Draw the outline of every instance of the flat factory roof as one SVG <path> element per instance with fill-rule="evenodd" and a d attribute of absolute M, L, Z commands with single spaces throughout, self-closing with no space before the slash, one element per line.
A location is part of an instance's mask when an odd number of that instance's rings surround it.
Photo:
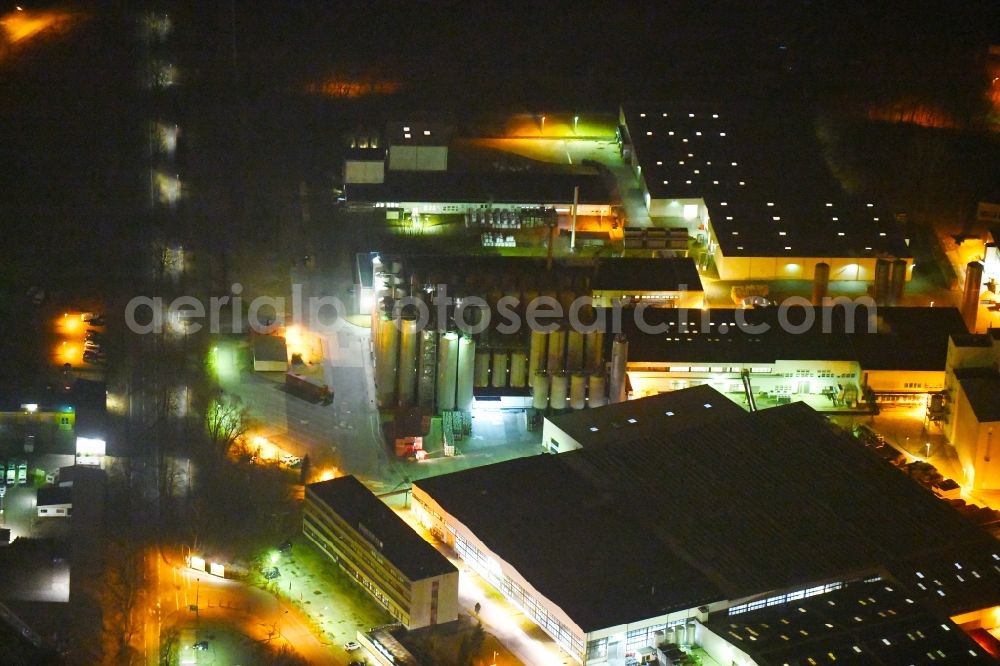
<path fill-rule="evenodd" d="M 1000 375 L 994 367 L 988 368 L 969 368 L 955 369 L 956 376 L 970 403 L 972 409 L 979 423 L 1000 421 Z"/>
<path fill-rule="evenodd" d="M 550 422 L 575 440 L 589 447 L 612 446 L 621 441 L 645 437 L 661 433 L 671 434 L 746 414 L 743 409 L 710 386 L 702 385 L 685 390 L 673 391 L 593 409 L 578 410 L 545 417 Z"/>
<path fill-rule="evenodd" d="M 591 279 L 592 290 L 625 291 L 703 291 L 702 283 L 693 259 L 689 258 L 615 258 L 600 260 Z"/>
<path fill-rule="evenodd" d="M 936 615 L 922 604 L 915 603 L 912 592 L 894 581 L 883 580 L 847 586 L 829 593 L 730 616 L 725 611 L 712 615 L 706 624 L 709 629 L 746 653 L 760 666 L 842 662 L 859 664 L 886 665 L 925 663 L 929 654 L 950 664 L 990 663 L 990 656 L 945 615 Z"/>
<path fill-rule="evenodd" d="M 737 112 L 700 105 L 635 104 L 622 109 L 650 197 L 659 200 L 703 199 L 724 256 L 855 257 L 890 255 L 910 258 L 910 253 L 891 212 L 874 201 L 850 199 L 827 167 L 812 127 L 786 110 L 767 108 L 745 108 Z"/>
<path fill-rule="evenodd" d="M 784 316 L 795 328 L 783 327 L 779 308 L 686 310 L 648 308 L 642 313 L 643 327 L 626 311 L 622 317 L 623 331 L 629 341 L 629 362 L 686 362 L 726 364 L 772 363 L 778 360 L 856 360 L 867 370 L 944 370 L 949 336 L 968 333 L 959 311 L 954 308 L 874 307 L 874 332 L 869 331 L 869 309 L 860 306 L 853 310 L 853 330 L 846 327 L 852 316 L 841 307 L 813 309 L 813 324 L 806 329 L 807 310 L 791 306 Z M 611 313 L 606 313 L 604 318 L 611 322 Z"/>
<path fill-rule="evenodd" d="M 574 196 L 574 187 L 579 186 L 579 204 L 611 204 L 611 195 L 601 176 L 587 173 L 576 174 L 520 172 L 486 173 L 441 171 L 437 172 L 391 171 L 386 173 L 385 182 L 376 184 L 348 184 L 345 188 L 349 201 L 368 203 L 416 202 L 481 204 L 572 205 Z"/>
<path fill-rule="evenodd" d="M 605 446 L 526 458 L 417 481 L 417 485 L 586 630 L 591 631 L 728 599 L 863 575 L 899 559 L 957 548 L 982 538 L 982 532 L 952 509 L 826 421 L 805 404 L 795 403 L 688 429 Z"/>
<path fill-rule="evenodd" d="M 381 552 L 390 562 L 412 581 L 455 572 L 456 568 L 430 544 L 421 537 L 359 481 L 353 475 L 306 485 L 306 499 L 314 499 L 326 505 Z"/>

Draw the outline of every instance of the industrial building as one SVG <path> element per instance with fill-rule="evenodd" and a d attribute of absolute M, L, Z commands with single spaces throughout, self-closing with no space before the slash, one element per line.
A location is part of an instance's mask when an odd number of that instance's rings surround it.
<path fill-rule="evenodd" d="M 425 411 L 469 411 L 481 401 L 491 407 L 578 409 L 607 402 L 606 361 L 609 340 L 602 329 L 586 330 L 569 325 L 575 313 L 583 320 L 593 319 L 593 307 L 579 298 L 591 298 L 593 303 L 632 305 L 639 303 L 655 308 L 701 308 L 705 302 L 702 286 L 691 258 L 582 260 L 555 260 L 550 270 L 545 259 L 524 257 L 457 257 L 389 255 L 375 259 L 375 306 L 372 311 L 377 401 L 382 408 L 418 406 Z M 526 307 L 544 295 L 562 308 L 562 315 L 553 320 L 554 331 L 532 331 L 525 321 Z M 473 335 L 462 335 L 455 318 L 461 317 L 467 331 L 486 320 L 484 310 L 448 308 L 442 314 L 433 301 L 446 290 L 448 296 L 467 300 L 477 296 L 488 309 L 491 324 Z M 435 319 L 422 324 L 406 307 L 396 308 L 408 299 L 418 299 Z M 497 308 L 502 300 L 523 322 L 511 333 L 498 326 L 507 320 Z"/>
<path fill-rule="evenodd" d="M 956 308 L 867 307 L 859 303 L 823 308 L 802 307 L 691 311 L 651 309 L 643 313 L 641 328 L 634 317 L 622 317 L 628 385 L 634 398 L 706 383 L 750 408 L 763 397 L 772 403 L 811 397 L 829 401 L 830 407 L 846 406 L 869 399 L 885 404 L 925 404 L 929 394 L 943 389 L 949 337 L 968 332 Z"/>
<path fill-rule="evenodd" d="M 610 217 L 612 200 L 604 180 L 595 173 L 547 173 L 513 172 L 483 173 L 444 171 L 388 171 L 380 183 L 364 182 L 346 184 L 345 191 L 350 203 L 387 209 L 387 216 L 400 215 L 453 214 L 467 217 L 474 214 L 525 213 L 540 209 L 546 209 L 566 215 L 570 214 L 576 197 L 578 215 Z M 502 221 L 498 219 L 490 224 L 499 228 Z"/>
<path fill-rule="evenodd" d="M 813 279 L 817 270 L 828 273 L 828 280 L 876 281 L 876 271 L 896 270 L 896 291 L 885 293 L 886 302 L 897 302 L 913 268 L 912 256 L 891 212 L 871 201 L 854 201 L 848 197 L 825 165 L 818 145 L 801 141 L 812 132 L 790 132 L 772 114 L 760 109 L 729 112 L 695 103 L 681 108 L 675 105 L 637 104 L 620 107 L 620 141 L 640 183 L 650 217 L 667 227 L 685 226 L 698 239 L 722 280 Z"/>
<path fill-rule="evenodd" d="M 458 572 L 449 561 L 415 533 L 409 526 L 353 476 L 306 485 L 303 524 L 303 533 L 325 554 L 349 574 L 394 618 L 409 629 L 447 623 L 458 619 Z"/>
<path fill-rule="evenodd" d="M 609 424 L 628 412 L 618 405 L 591 411 L 601 443 L 593 447 L 577 429 L 579 448 L 555 455 L 542 454 L 417 481 L 413 485 L 413 508 L 419 520 L 580 663 L 621 666 L 657 650 L 701 650 L 720 663 L 897 663 L 916 648 L 952 663 L 990 663 L 986 651 L 960 633 L 996 629 L 995 607 L 1000 603 L 1000 547 L 992 538 L 804 404 L 796 403 L 748 414 L 723 407 L 726 397 L 705 386 L 665 398 L 659 396 L 614 427 Z M 768 648 L 789 658 L 780 662 L 763 653 Z M 765 614 L 777 624 L 756 625 Z M 602 409 L 613 411 L 613 419 L 601 418 Z M 762 636 L 761 651 L 754 645 L 757 632 Z"/>
<path fill-rule="evenodd" d="M 931 419 L 943 421 L 943 430 L 955 450 L 965 476 L 965 485 L 972 490 L 996 490 L 1000 489 L 1000 414 L 1000 331 L 991 328 L 987 334 L 953 336 L 949 342 L 945 385 L 938 413 L 931 409 L 928 415 Z M 993 443 L 994 429 L 999 442 Z"/>
<path fill-rule="evenodd" d="M 551 453 L 559 453 L 582 448 L 612 447 L 623 439 L 634 439 L 672 433 L 718 422 L 744 414 L 745 410 L 729 399 L 718 400 L 719 392 L 707 385 L 701 385 L 685 390 L 677 390 L 604 406 L 599 409 L 580 410 L 548 415 L 544 418 L 542 443 L 545 450 Z M 672 418 L 681 414 L 683 418 Z"/>

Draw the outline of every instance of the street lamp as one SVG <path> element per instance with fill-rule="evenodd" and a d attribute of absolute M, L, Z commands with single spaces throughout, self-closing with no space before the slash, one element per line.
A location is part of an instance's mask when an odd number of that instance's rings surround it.
<path fill-rule="evenodd" d="M 540 134 L 544 135 L 544 126 L 546 118 L 543 114 L 541 117 L 541 127 Z"/>
<path fill-rule="evenodd" d="M 930 442 L 926 442 L 925 445 L 925 451 L 926 449 L 925 457 L 929 458 L 930 454 L 930 446 L 931 446 Z"/>
<path fill-rule="evenodd" d="M 577 128 L 579 119 L 579 116 L 574 116 L 573 123 L 574 123 L 573 128 L 574 134 L 578 133 L 577 132 Z"/>

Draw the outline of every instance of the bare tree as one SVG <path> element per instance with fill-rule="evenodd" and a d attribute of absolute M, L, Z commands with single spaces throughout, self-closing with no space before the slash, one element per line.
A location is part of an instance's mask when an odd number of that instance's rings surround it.
<path fill-rule="evenodd" d="M 237 395 L 220 393 L 209 404 L 205 416 L 207 432 L 212 449 L 218 458 L 224 458 L 229 452 L 232 447 L 243 439 L 250 426 L 251 421 L 248 408 Z"/>

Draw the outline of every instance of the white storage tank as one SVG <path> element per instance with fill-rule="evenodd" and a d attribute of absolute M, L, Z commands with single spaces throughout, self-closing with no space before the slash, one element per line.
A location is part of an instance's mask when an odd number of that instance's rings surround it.
<path fill-rule="evenodd" d="M 597 330 L 585 334 L 585 368 L 589 371 L 593 372 L 603 369 L 604 359 L 604 353 L 603 349 L 604 341 L 604 330 Z"/>
<path fill-rule="evenodd" d="M 395 402 L 398 361 L 398 348 L 399 338 L 396 323 L 390 318 L 384 315 L 379 318 L 379 334 L 375 360 L 376 396 L 378 407 L 385 408 L 394 406 Z"/>
<path fill-rule="evenodd" d="M 533 408 L 537 410 L 545 410 L 548 404 L 549 390 L 549 376 L 543 370 L 534 375 L 532 390 L 533 404 Z"/>
<path fill-rule="evenodd" d="M 607 397 L 606 380 L 604 374 L 598 372 L 590 375 L 589 380 L 589 384 L 588 407 L 594 408 L 606 405 L 608 401 Z"/>
<path fill-rule="evenodd" d="M 569 405 L 572 410 L 583 410 L 586 406 L 586 396 L 587 376 L 583 373 L 578 372 L 572 374 L 570 378 L 569 399 Z"/>
<path fill-rule="evenodd" d="M 494 351 L 492 355 L 492 361 L 491 384 L 494 388 L 501 388 L 506 387 L 508 379 L 508 352 L 504 350 L 502 351 Z"/>
<path fill-rule="evenodd" d="M 398 404 L 405 407 L 412 406 L 415 400 L 418 369 L 418 355 L 419 339 L 417 328 L 417 321 L 413 319 L 404 319 L 400 321 L 402 329 L 400 336 L 400 355 L 398 379 Z"/>
<path fill-rule="evenodd" d="M 561 371 L 550 375 L 550 407 L 554 410 L 564 410 L 567 408 L 568 386 L 568 375 Z"/>
<path fill-rule="evenodd" d="M 486 350 L 477 349 L 475 359 L 474 382 L 474 387 L 479 388 L 484 388 L 489 385 L 490 363 L 490 352 Z"/>
<path fill-rule="evenodd" d="M 529 385 L 533 385 L 534 378 L 537 373 L 546 369 L 545 365 L 549 335 L 545 332 L 532 330 L 530 338 L 528 373 Z"/>
<path fill-rule="evenodd" d="M 456 409 L 463 411 L 471 411 L 473 402 L 473 390 L 475 355 L 475 342 L 470 336 L 462 336 L 458 344 L 458 364 L 456 388 Z"/>
<path fill-rule="evenodd" d="M 510 364 L 510 386 L 513 388 L 525 388 L 527 381 L 527 354 L 523 351 L 515 351 L 511 353 Z"/>
<path fill-rule="evenodd" d="M 437 411 L 450 411 L 455 409 L 456 401 L 458 350 L 458 336 L 455 332 L 441 333 L 438 352 L 437 399 Z"/>
<path fill-rule="evenodd" d="M 549 335 L 546 369 L 550 374 L 564 369 L 565 344 L 566 338 L 566 330 L 560 327 L 559 329 L 552 331 Z"/>
<path fill-rule="evenodd" d="M 627 376 L 628 342 L 624 335 L 617 335 L 613 342 L 611 368 L 610 387 L 608 398 L 610 403 L 617 403 L 624 402 L 627 398 Z"/>
<path fill-rule="evenodd" d="M 580 331 L 571 328 L 568 332 L 567 339 L 566 370 L 572 372 L 582 370 L 584 362 L 584 334 Z"/>

